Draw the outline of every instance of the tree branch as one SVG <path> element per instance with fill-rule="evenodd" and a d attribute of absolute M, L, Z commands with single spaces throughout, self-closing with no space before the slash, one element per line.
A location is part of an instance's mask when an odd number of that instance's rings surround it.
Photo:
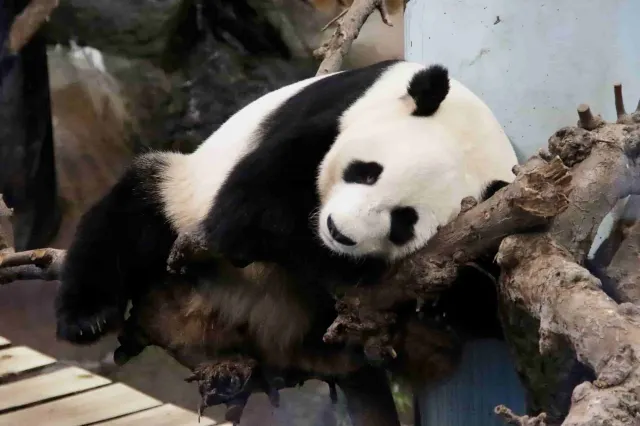
<path fill-rule="evenodd" d="M 322 44 L 319 48 L 314 51 L 314 55 L 319 58 L 323 58 L 316 75 L 321 75 L 339 71 L 341 67 L 343 59 L 349 50 L 353 42 L 357 37 L 362 27 L 370 15 L 377 9 L 381 15 L 383 22 L 392 27 L 385 0 L 355 0 L 346 12 L 337 21 L 337 27 L 329 40 Z"/>
<path fill-rule="evenodd" d="M 52 12 L 59 5 L 59 0 L 32 0 L 18 16 L 14 20 L 12 24 L 6 46 L 10 54 L 17 54 L 29 41 L 38 30 L 44 22 L 48 20 Z"/>

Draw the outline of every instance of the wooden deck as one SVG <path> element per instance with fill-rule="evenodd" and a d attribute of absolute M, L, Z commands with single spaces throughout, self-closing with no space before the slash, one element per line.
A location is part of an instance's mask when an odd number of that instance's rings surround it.
<path fill-rule="evenodd" d="M 231 423 L 218 423 L 211 419 L 202 416 L 199 423 L 197 414 L 171 404 L 165 404 L 158 400 L 121 383 L 117 383 L 80 368 L 63 365 L 51 357 L 24 346 L 12 346 L 8 340 L 0 336 L 0 426 L 45 426 L 74 426 L 87 425 L 120 426 L 214 426 L 231 426 Z"/>

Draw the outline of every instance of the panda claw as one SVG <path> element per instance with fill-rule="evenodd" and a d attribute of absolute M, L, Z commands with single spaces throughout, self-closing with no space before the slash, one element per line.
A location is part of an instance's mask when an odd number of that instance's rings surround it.
<path fill-rule="evenodd" d="M 108 308 L 97 314 L 89 315 L 80 315 L 68 313 L 59 314 L 56 329 L 56 334 L 58 339 L 81 345 L 92 344 L 108 333 L 116 329 L 121 321 L 121 317 L 120 310 L 116 308 Z"/>

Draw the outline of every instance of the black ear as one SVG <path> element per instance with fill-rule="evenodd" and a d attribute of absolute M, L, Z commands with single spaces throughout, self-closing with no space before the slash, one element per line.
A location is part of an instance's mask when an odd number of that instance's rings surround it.
<path fill-rule="evenodd" d="M 408 86 L 408 94 L 414 99 L 416 107 L 412 115 L 419 116 L 429 116 L 435 113 L 449 92 L 449 81 L 448 70 L 444 67 L 440 65 L 433 65 L 420 71 L 414 75 Z"/>

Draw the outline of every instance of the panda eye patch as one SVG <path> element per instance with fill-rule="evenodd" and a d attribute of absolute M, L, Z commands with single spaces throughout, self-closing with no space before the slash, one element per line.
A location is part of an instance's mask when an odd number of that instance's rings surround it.
<path fill-rule="evenodd" d="M 391 219 L 389 239 L 392 243 L 399 246 L 407 243 L 413 239 L 415 235 L 414 226 L 417 222 L 419 218 L 417 211 L 411 207 L 396 207 L 391 212 Z"/>
<path fill-rule="evenodd" d="M 355 160 L 348 165 L 344 171 L 343 176 L 344 183 L 352 183 L 368 185 L 372 185 L 376 183 L 383 170 L 383 166 L 376 162 L 366 162 Z"/>

